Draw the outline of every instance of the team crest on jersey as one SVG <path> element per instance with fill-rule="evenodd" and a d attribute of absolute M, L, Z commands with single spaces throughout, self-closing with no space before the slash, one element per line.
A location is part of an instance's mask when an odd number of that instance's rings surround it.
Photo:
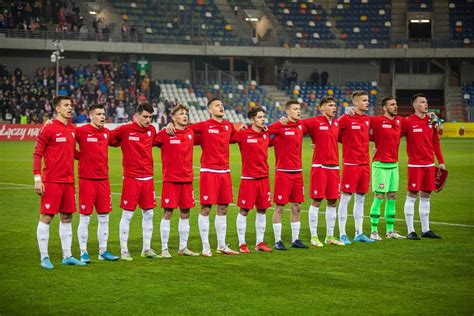
<path fill-rule="evenodd" d="M 267 135 L 265 134 L 264 133 L 263 138 L 266 139 Z"/>
<path fill-rule="evenodd" d="M 298 126 L 300 130 L 302 130 L 302 126 L 300 125 Z"/>
<path fill-rule="evenodd" d="M 365 121 L 366 125 L 369 126 L 369 121 Z"/>
<path fill-rule="evenodd" d="M 187 135 L 190 140 L 192 140 L 192 136 L 193 135 L 189 134 Z"/>
<path fill-rule="evenodd" d="M 202 197 L 204 198 L 203 199 L 207 201 L 208 200 L 208 196 L 206 195 Z"/>
<path fill-rule="evenodd" d="M 72 136 L 75 137 L 75 133 L 73 132 L 71 132 Z"/>
<path fill-rule="evenodd" d="M 379 186 L 380 189 L 384 189 L 384 184 L 382 183 L 380 183 Z"/>
<path fill-rule="evenodd" d="M 338 124 L 338 123 L 336 122 L 334 123 L 337 128 Z"/>
<path fill-rule="evenodd" d="M 104 133 L 104 138 L 107 139 L 108 135 L 107 137 L 107 133 Z"/>
<path fill-rule="evenodd" d="M 50 204 L 48 203 L 49 204 L 45 204 L 46 209 L 49 209 L 50 208 Z"/>
<path fill-rule="evenodd" d="M 169 203 L 170 199 L 166 198 L 165 201 L 166 204 Z"/>
<path fill-rule="evenodd" d="M 227 132 L 229 129 L 229 128 L 226 124 L 225 128 Z"/>
<path fill-rule="evenodd" d="M 400 120 L 396 120 L 398 125 L 399 123 L 400 125 Z"/>
<path fill-rule="evenodd" d="M 86 206 L 87 205 L 82 204 L 81 206 L 82 210 L 85 210 Z"/>
<path fill-rule="evenodd" d="M 245 206 L 246 201 L 244 200 L 242 200 L 242 204 L 244 204 Z"/>
<path fill-rule="evenodd" d="M 151 131 L 147 131 L 147 134 L 150 138 L 151 134 Z"/>

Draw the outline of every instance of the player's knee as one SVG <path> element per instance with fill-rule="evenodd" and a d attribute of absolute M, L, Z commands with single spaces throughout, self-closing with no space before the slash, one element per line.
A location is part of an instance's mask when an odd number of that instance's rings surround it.
<path fill-rule="evenodd" d="M 71 214 L 67 213 L 60 213 L 61 221 L 63 223 L 71 223 L 72 221 L 72 212 Z"/>
<path fill-rule="evenodd" d="M 262 214 L 266 214 L 266 209 L 257 209 L 257 213 Z"/>
<path fill-rule="evenodd" d="M 190 209 L 180 209 L 180 218 L 183 219 L 188 219 L 190 216 Z"/>
<path fill-rule="evenodd" d="M 330 207 L 336 207 L 337 203 L 337 199 L 330 199 L 328 200 L 327 201 L 327 205 Z"/>
<path fill-rule="evenodd" d="M 312 199 L 312 201 L 311 205 L 316 207 L 320 207 L 322 199 Z"/>
<path fill-rule="evenodd" d="M 167 220 L 171 219 L 172 213 L 173 213 L 173 209 L 165 209 L 163 213 L 163 219 Z"/>
<path fill-rule="evenodd" d="M 387 194 L 387 198 L 390 200 L 395 200 L 396 198 L 396 192 L 388 192 Z"/>
<path fill-rule="evenodd" d="M 200 214 L 203 216 L 208 216 L 210 215 L 211 207 L 210 205 L 202 205 L 201 208 Z"/>
<path fill-rule="evenodd" d="M 431 193 L 432 192 L 425 191 L 421 191 L 420 194 L 420 198 L 428 198 L 429 200 Z"/>
<path fill-rule="evenodd" d="M 249 212 L 249 210 L 247 209 L 240 209 L 239 212 L 242 216 L 247 216 Z"/>
<path fill-rule="evenodd" d="M 228 205 L 218 205 L 217 208 L 217 214 L 221 216 L 224 215 L 226 215 L 228 211 Z"/>

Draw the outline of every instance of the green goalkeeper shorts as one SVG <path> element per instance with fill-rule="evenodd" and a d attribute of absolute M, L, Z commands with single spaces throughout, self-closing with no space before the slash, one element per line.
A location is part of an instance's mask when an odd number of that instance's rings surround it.
<path fill-rule="evenodd" d="M 397 192 L 399 188 L 399 176 L 398 163 L 387 163 L 376 161 L 372 163 L 372 191 L 377 192 L 383 193 L 392 192 Z"/>

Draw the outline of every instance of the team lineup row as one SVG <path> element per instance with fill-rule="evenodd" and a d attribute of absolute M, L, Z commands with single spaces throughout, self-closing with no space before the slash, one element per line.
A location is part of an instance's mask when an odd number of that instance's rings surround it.
<path fill-rule="evenodd" d="M 248 211 L 256 208 L 256 251 L 272 252 L 264 241 L 266 226 L 266 211 L 271 205 L 268 159 L 268 147 L 274 147 L 276 160 L 273 199 L 275 210 L 272 218 L 276 250 L 287 250 L 281 238 L 283 208 L 291 203 L 291 248 L 309 248 L 299 238 L 301 204 L 304 200 L 302 165 L 302 141 L 305 133 L 311 137 L 314 149 L 310 179 L 310 195 L 312 202 L 309 210 L 310 242 L 313 247 L 323 247 L 317 232 L 319 210 L 322 200 L 327 199 L 325 244 L 343 246 L 352 244 L 345 230 L 349 203 L 354 193 L 355 241 L 370 243 L 382 239 L 378 233 L 378 224 L 382 205 L 385 198 L 386 238 L 406 238 L 394 230 L 396 193 L 399 185 L 398 152 L 401 137 L 406 136 L 408 160 L 408 190 L 404 210 L 409 239 L 420 240 L 414 229 L 414 204 L 420 195 L 419 213 L 422 225 L 422 237 L 441 238 L 429 229 L 430 195 L 435 188 L 435 155 L 441 169 L 445 169 L 435 122 L 428 115 L 428 103 L 424 95 L 418 94 L 411 98 L 415 114 L 405 118 L 398 116 L 396 99 L 388 96 L 382 100 L 383 116 L 368 117 L 365 113 L 368 109 L 368 92 L 356 91 L 352 94 L 353 112 L 336 119 L 336 100 L 329 96 L 322 99 L 319 107 L 322 115 L 301 120 L 300 104 L 296 101 L 287 102 L 285 111 L 288 116 L 266 127 L 265 110 L 257 106 L 247 113 L 252 125 L 236 130 L 232 124 L 224 119 L 224 106 L 221 100 L 213 99 L 208 102 L 209 120 L 188 125 L 188 107 L 179 104 L 171 112 L 173 122 L 158 133 L 151 123 L 152 107 L 145 103 L 137 106 L 134 122 L 122 125 L 111 131 L 104 127 L 105 115 L 103 105 L 93 105 L 90 110 L 91 123 L 77 128 L 70 123 L 72 108 L 70 97 L 60 96 L 52 100 L 57 112 L 57 118 L 42 129 L 37 139 L 33 160 L 36 193 L 41 194 L 40 219 L 36 229 L 42 268 L 53 269 L 48 253 L 49 225 L 56 214 L 60 214 L 60 237 L 63 253 L 62 265 L 85 265 L 91 260 L 87 250 L 88 227 L 94 206 L 98 215 L 99 260 L 133 260 L 128 248 L 130 223 L 137 205 L 142 211 L 143 246 L 141 256 L 151 258 L 172 258 L 168 248 L 171 215 L 174 209 L 179 208 L 179 255 L 200 256 L 186 247 L 190 229 L 189 219 L 190 209 L 194 207 L 193 178 L 193 146 L 200 145 L 202 149 L 200 173 L 200 210 L 198 225 L 202 243 L 202 256 L 212 256 L 209 238 L 209 216 L 213 204 L 217 206 L 215 221 L 218 253 L 233 255 L 250 252 L 245 239 Z M 122 147 L 123 183 L 121 201 L 120 241 L 121 255 L 116 257 L 108 250 L 109 216 L 112 206 L 108 173 L 108 146 Z M 238 143 L 242 158 L 242 173 L 237 202 L 240 209 L 236 221 L 240 251 L 233 251 L 226 243 L 228 205 L 233 202 L 232 186 L 229 165 L 229 147 L 230 143 Z M 160 147 L 163 179 L 161 206 L 164 210 L 160 226 L 162 249 L 160 256 L 151 248 L 154 211 L 156 206 L 152 150 L 153 146 Z M 81 255 L 79 260 L 72 256 L 72 214 L 76 211 L 74 173 L 74 159 L 78 160 L 80 222 L 77 231 Z M 372 191 L 376 194 L 370 210 L 371 228 L 370 238 L 363 233 L 364 199 L 369 190 L 372 166 Z M 340 178 L 338 141 L 342 143 L 343 159 L 342 179 Z M 369 140 L 375 143 L 374 156 L 370 167 Z M 334 236 L 336 218 L 339 225 L 339 239 Z"/>

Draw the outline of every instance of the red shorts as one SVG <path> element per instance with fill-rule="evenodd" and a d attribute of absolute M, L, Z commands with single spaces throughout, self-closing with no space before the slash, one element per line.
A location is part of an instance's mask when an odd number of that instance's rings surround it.
<path fill-rule="evenodd" d="M 194 202 L 194 198 L 193 183 L 191 182 L 186 183 L 172 182 L 163 182 L 161 204 L 162 208 L 170 209 L 174 209 L 179 207 L 181 209 L 189 209 L 195 206 Z"/>
<path fill-rule="evenodd" d="M 369 191 L 370 177 L 370 165 L 345 165 L 344 163 L 343 167 L 341 187 L 341 191 L 348 193 L 360 193 L 364 194 Z"/>
<path fill-rule="evenodd" d="M 274 187 L 274 195 L 273 199 L 274 203 L 280 205 L 284 205 L 289 202 L 294 203 L 300 203 L 304 202 L 304 189 L 303 176 L 302 172 L 285 172 L 276 170 L 275 174 Z"/>
<path fill-rule="evenodd" d="M 237 205 L 243 209 L 252 209 L 254 206 L 258 209 L 268 209 L 271 205 L 271 198 L 269 178 L 267 176 L 266 178 L 256 179 L 241 179 L 240 185 Z"/>
<path fill-rule="evenodd" d="M 332 169 L 321 167 L 312 167 L 311 171 L 310 188 L 310 197 L 313 199 L 338 199 L 340 196 L 340 178 L 339 169 Z"/>
<path fill-rule="evenodd" d="M 92 214 L 95 205 L 96 212 L 101 213 L 107 213 L 112 211 L 112 201 L 111 197 L 109 180 L 107 179 L 96 180 L 88 179 L 83 179 L 79 178 L 79 213 L 84 215 L 88 215 Z"/>
<path fill-rule="evenodd" d="M 154 187 L 154 179 L 146 180 L 138 180 L 134 178 L 128 177 L 124 177 L 123 180 L 122 194 L 120 207 L 125 210 L 130 211 L 134 211 L 137 205 L 137 203 L 142 210 L 152 209 L 156 207 L 156 203 Z"/>
<path fill-rule="evenodd" d="M 64 213 L 76 213 L 76 198 L 75 187 L 74 183 L 44 183 L 45 188 L 44 193 L 41 197 L 40 205 L 40 213 L 43 214 L 55 215 L 59 212 Z"/>
<path fill-rule="evenodd" d="M 430 192 L 436 189 L 435 181 L 436 175 L 436 167 L 432 166 L 433 167 L 408 167 L 408 178 L 407 187 L 408 191 L 415 191 L 413 192 L 423 191 Z"/>
<path fill-rule="evenodd" d="M 225 205 L 229 204 L 233 202 L 233 195 L 231 177 L 230 172 L 223 173 L 207 172 L 200 172 L 200 203 L 203 205 L 212 205 L 216 204 Z"/>

